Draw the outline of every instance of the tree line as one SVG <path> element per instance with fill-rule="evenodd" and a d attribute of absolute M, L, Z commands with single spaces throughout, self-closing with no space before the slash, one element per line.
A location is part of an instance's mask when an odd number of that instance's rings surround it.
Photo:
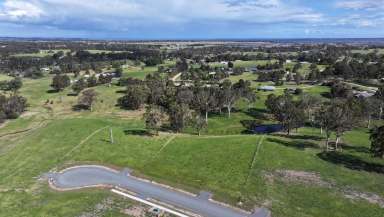
<path fill-rule="evenodd" d="M 286 92 L 282 95 L 278 96 L 270 94 L 265 103 L 267 108 L 270 113 L 282 126 L 289 136 L 294 129 L 302 128 L 306 123 L 313 127 L 319 127 L 321 134 L 325 136 L 325 143 L 324 147 L 327 151 L 331 149 L 329 145 L 333 134 L 336 138 L 333 144 L 335 150 L 342 150 L 342 146 L 339 145 L 342 136 L 347 132 L 357 127 L 364 127 L 371 128 L 371 123 L 373 119 L 382 119 L 383 115 L 384 99 L 384 87 L 381 87 L 375 96 L 367 98 L 357 98 L 353 96 L 336 93 L 331 94 L 331 99 L 324 101 L 319 97 L 308 94 L 301 94 L 297 100 L 290 93 Z M 372 129 L 372 146 L 371 151 L 376 156 L 383 156 L 384 151 L 383 142 L 378 138 L 383 138 L 383 134 L 384 127 Z"/>
<path fill-rule="evenodd" d="M 209 113 L 216 112 L 221 113 L 225 110 L 229 119 L 237 100 L 241 98 L 247 99 L 250 103 L 255 101 L 256 97 L 251 87 L 250 82 L 242 80 L 234 84 L 230 80 L 226 80 L 221 83 L 211 84 L 207 84 L 199 80 L 194 81 L 192 86 L 175 86 L 173 82 L 157 73 L 148 75 L 144 81 L 136 79 L 129 79 L 125 81 L 126 87 L 124 96 L 118 99 L 118 103 L 123 109 L 135 110 L 139 109 L 146 105 L 146 122 L 149 129 L 157 129 L 166 123 L 159 120 L 165 121 L 162 117 L 166 117 L 169 128 L 176 132 L 182 132 L 188 126 L 192 126 L 197 130 L 198 134 L 208 125 L 208 117 Z"/>

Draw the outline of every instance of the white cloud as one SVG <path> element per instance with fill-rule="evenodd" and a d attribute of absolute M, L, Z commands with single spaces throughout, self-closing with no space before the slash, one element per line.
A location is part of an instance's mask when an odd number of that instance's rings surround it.
<path fill-rule="evenodd" d="M 342 9 L 349 10 L 353 10 L 353 13 L 346 16 L 337 20 L 336 24 L 347 26 L 353 26 L 357 28 L 384 28 L 384 0 L 353 0 L 349 1 L 343 1 L 336 3 L 336 7 Z"/>
<path fill-rule="evenodd" d="M 353 0 L 349 1 L 343 1 L 336 3 L 336 6 L 340 8 L 358 10 L 374 10 L 383 9 L 384 7 L 384 0 Z"/>
<path fill-rule="evenodd" d="M 5 20 L 17 21 L 24 20 L 32 21 L 40 18 L 44 15 L 44 11 L 36 5 L 30 2 L 15 0 L 13 1 L 5 1 L 3 5 L 3 8 L 0 12 L 0 19 Z"/>
<path fill-rule="evenodd" d="M 90 28 L 124 29 L 129 29 L 129 27 L 138 27 L 169 24 L 174 25 L 190 23 L 209 22 L 241 22 L 255 24 L 266 23 L 289 22 L 300 22 L 304 23 L 321 21 L 323 17 L 322 14 L 315 12 L 311 9 L 295 5 L 285 3 L 280 0 L 272 0 L 268 1 L 260 0 L 162 0 L 155 1 L 151 0 L 41 0 L 5 0 L 3 4 L 0 3 L 0 22 L 27 23 L 31 22 L 54 26 L 62 28 L 82 28 L 87 25 Z"/>

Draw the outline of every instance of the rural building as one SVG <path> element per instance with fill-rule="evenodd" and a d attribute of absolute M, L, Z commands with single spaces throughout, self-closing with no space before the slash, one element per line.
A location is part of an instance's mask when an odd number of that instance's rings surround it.
<path fill-rule="evenodd" d="M 277 89 L 273 86 L 261 86 L 257 88 L 259 89 L 257 90 L 264 91 L 274 91 Z"/>
<path fill-rule="evenodd" d="M 42 70 L 40 71 L 45 72 L 49 72 L 50 70 L 50 68 L 46 67 L 40 69 Z"/>
<path fill-rule="evenodd" d="M 360 98 L 368 98 L 374 96 L 375 94 L 374 92 L 362 91 L 354 91 L 353 93 L 355 97 Z"/>

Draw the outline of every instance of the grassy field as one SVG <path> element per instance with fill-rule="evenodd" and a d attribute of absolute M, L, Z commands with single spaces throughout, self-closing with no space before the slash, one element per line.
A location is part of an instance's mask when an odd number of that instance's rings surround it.
<path fill-rule="evenodd" d="M 71 107 L 77 103 L 77 97 L 71 95 L 69 89 L 59 93 L 50 93 L 51 76 L 37 80 L 24 79 L 24 87 L 20 90 L 21 94 L 27 97 L 30 106 L 24 116 L 16 120 L 9 121 L 0 128 L 0 216 L 76 216 L 94 210 L 96 206 L 106 199 L 111 198 L 124 206 L 130 206 L 132 202 L 124 201 L 105 190 L 88 190 L 60 193 L 49 189 L 46 182 L 39 179 L 46 172 L 76 164 L 101 164 L 121 168 L 127 167 L 133 169 L 136 175 L 194 192 L 204 190 L 213 192 L 216 199 L 250 210 L 255 206 L 265 206 L 271 209 L 274 217 L 306 217 L 310 216 L 359 217 L 363 216 L 382 217 L 383 208 L 357 195 L 372 194 L 384 198 L 384 175 L 381 169 L 384 165 L 384 160 L 371 158 L 369 151 L 369 131 L 363 128 L 349 132 L 343 137 L 344 151 L 340 153 L 323 153 L 322 147 L 324 140 L 318 129 L 306 127 L 290 136 L 280 134 L 270 135 L 251 135 L 246 133 L 246 128 L 242 123 L 248 120 L 258 120 L 268 124 L 272 122 L 265 113 L 264 101 L 270 92 L 257 92 L 259 98 L 248 110 L 248 103 L 239 101 L 231 118 L 227 117 L 225 111 L 221 114 L 211 114 L 209 118 L 209 128 L 199 138 L 191 128 L 180 134 L 162 133 L 156 137 L 150 137 L 143 134 L 144 122 L 141 117 L 143 111 L 131 112 L 123 111 L 115 106 L 121 87 L 115 86 L 110 87 L 102 86 L 94 88 L 99 92 L 99 99 L 96 104 L 94 112 L 74 112 Z M 125 76 L 144 78 L 146 74 L 156 71 L 158 67 L 145 67 L 144 70 L 128 69 L 124 72 Z M 328 87 L 300 85 L 304 92 L 320 95 L 329 91 Z M 122 216 L 120 204 L 102 212 L 100 216 Z M 254 80 L 254 74 L 245 73 L 239 77 L 230 77 L 234 81 L 239 79 Z M 109 128 L 113 128 L 115 144 L 109 142 Z M 276 93 L 281 94 L 289 85 L 278 87 Z M 87 140 L 83 140 L 98 129 L 101 131 Z M 253 82 L 254 87 L 267 83 Z M 53 104 L 44 105 L 48 98 Z"/>
<path fill-rule="evenodd" d="M 129 66 L 129 67 L 124 69 L 123 72 L 123 76 L 126 77 L 130 77 L 140 79 L 144 79 L 148 74 L 152 74 L 158 71 L 158 66 L 144 66 L 144 64 L 141 68 L 141 66 Z M 174 61 L 166 61 L 160 65 L 168 67 L 176 64 L 176 62 Z"/>
<path fill-rule="evenodd" d="M 244 61 L 238 60 L 234 62 L 234 66 L 237 67 L 252 67 L 261 65 L 265 65 L 269 63 L 271 64 L 276 62 L 278 60 L 262 60 L 248 61 Z"/>
<path fill-rule="evenodd" d="M 378 54 L 384 54 L 384 49 L 362 49 L 360 50 L 352 50 L 351 52 L 353 53 L 366 54 L 375 52 L 377 50 Z"/>
<path fill-rule="evenodd" d="M 13 55 L 13 56 L 18 57 L 41 57 L 52 56 L 56 53 L 60 51 L 63 51 L 65 53 L 71 51 L 67 49 L 55 49 L 53 50 L 40 50 L 39 52 L 33 53 L 21 53 Z"/>
<path fill-rule="evenodd" d="M 9 76 L 4 74 L 0 74 L 0 81 L 8 81 L 13 79 L 13 78 Z"/>
<path fill-rule="evenodd" d="M 13 56 L 18 57 L 40 57 L 51 56 L 60 51 L 62 51 L 65 53 L 70 52 L 70 50 L 68 49 L 56 49 L 52 50 L 40 50 L 39 52 L 35 53 L 21 53 L 13 55 Z M 113 53 L 124 52 L 122 51 L 118 51 L 100 50 L 86 50 L 89 52 L 93 54 L 108 53 Z"/>

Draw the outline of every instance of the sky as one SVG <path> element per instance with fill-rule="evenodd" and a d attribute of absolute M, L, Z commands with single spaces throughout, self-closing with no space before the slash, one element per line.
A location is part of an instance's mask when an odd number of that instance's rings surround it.
<path fill-rule="evenodd" d="M 384 0 L 241 0 L 0 0 L 0 37 L 80 38 L 99 39 L 226 39 L 258 39 L 281 38 L 373 38 L 384 37 Z"/>

